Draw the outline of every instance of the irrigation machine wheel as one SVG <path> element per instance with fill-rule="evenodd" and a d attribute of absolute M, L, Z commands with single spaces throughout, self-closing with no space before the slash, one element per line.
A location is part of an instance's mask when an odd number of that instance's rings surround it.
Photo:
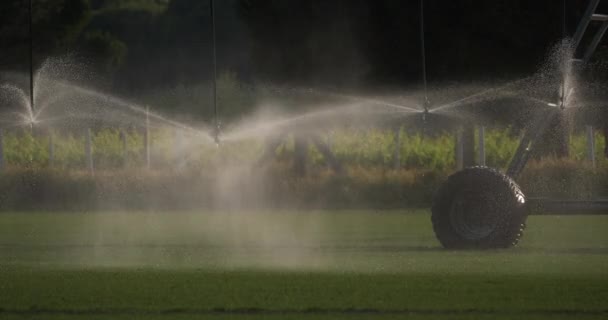
<path fill-rule="evenodd" d="M 432 209 L 431 219 L 436 237 L 445 248 L 452 249 L 481 249 L 506 248 L 516 245 L 522 235 L 525 227 L 526 213 L 524 209 L 525 197 L 519 186 L 508 176 L 494 169 L 483 167 L 470 167 L 451 175 L 441 187 L 435 197 Z"/>

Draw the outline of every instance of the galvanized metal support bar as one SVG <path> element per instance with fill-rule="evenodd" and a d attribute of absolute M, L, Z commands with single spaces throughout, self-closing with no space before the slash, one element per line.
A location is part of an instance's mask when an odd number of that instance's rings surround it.
<path fill-rule="evenodd" d="M 456 131 L 455 140 L 455 158 L 456 170 L 460 170 L 464 168 L 464 157 L 463 136 L 463 132 L 462 128 L 458 128 Z"/>
<path fill-rule="evenodd" d="M 528 198 L 526 204 L 528 214 L 535 215 L 608 215 L 608 199 L 594 200 L 562 200 L 539 198 Z"/>
<path fill-rule="evenodd" d="M 576 31 L 573 37 L 573 47 L 576 48 L 578 47 L 589 24 L 591 20 L 591 18 L 595 12 L 599 4 L 600 0 L 591 0 L 585 12 L 581 21 L 578 26 Z"/>
<path fill-rule="evenodd" d="M 603 36 L 608 29 L 608 15 L 595 13 L 599 4 L 600 0 L 591 0 L 578 26 L 573 38 L 573 47 L 576 52 L 590 23 L 593 21 L 601 22 L 601 25 L 583 54 L 581 58 L 572 58 L 573 61 L 585 63 L 588 62 L 595 51 Z"/>
<path fill-rule="evenodd" d="M 601 40 L 608 29 L 608 20 L 607 20 L 605 21 L 604 21 L 595 35 L 584 56 L 582 61 L 586 62 L 589 61 L 596 49 Z"/>
<path fill-rule="evenodd" d="M 545 131 L 546 131 L 549 125 L 558 114 L 559 110 L 550 110 L 548 113 L 544 111 L 538 114 L 535 121 L 529 125 L 510 163 L 506 174 L 516 179 L 523 170 L 529 159 L 536 145 Z"/>
<path fill-rule="evenodd" d="M 485 127 L 483 126 L 479 126 L 478 131 L 478 165 L 483 166 L 487 165 L 486 164 L 486 160 L 485 143 Z"/>

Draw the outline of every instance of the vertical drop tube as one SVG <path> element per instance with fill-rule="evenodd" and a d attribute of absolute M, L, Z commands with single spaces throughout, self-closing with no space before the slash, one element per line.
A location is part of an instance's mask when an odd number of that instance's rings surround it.
<path fill-rule="evenodd" d="M 423 106 L 424 104 L 425 111 L 428 111 L 429 102 L 428 98 L 427 85 L 427 76 L 426 63 L 425 40 L 424 17 L 424 0 L 420 0 L 420 36 L 421 52 L 422 72 L 422 76 L 424 92 L 424 101 Z"/>
<path fill-rule="evenodd" d="M 483 126 L 479 126 L 478 130 L 478 165 L 482 166 L 486 166 L 486 162 L 485 141 L 485 127 Z"/>
<path fill-rule="evenodd" d="M 34 75 L 33 46 L 33 6 L 32 1 L 34 0 L 29 0 L 29 62 L 30 84 L 29 82 L 30 88 L 30 107 L 33 114 L 35 114 L 34 95 Z M 33 127 L 33 122 L 32 125 Z"/>
<path fill-rule="evenodd" d="M 219 148 L 220 140 L 220 124 L 218 111 L 217 90 L 217 59 L 216 36 L 215 11 L 214 4 L 214 0 L 209 0 L 210 12 L 211 27 L 212 33 L 212 42 L 213 76 L 213 98 L 214 118 L 215 126 L 213 134 L 213 137 L 216 144 Z"/>

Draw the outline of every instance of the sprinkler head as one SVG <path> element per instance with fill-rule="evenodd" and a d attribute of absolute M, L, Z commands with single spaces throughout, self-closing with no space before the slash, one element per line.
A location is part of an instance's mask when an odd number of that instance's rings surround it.
<path fill-rule="evenodd" d="M 428 115 L 429 115 L 429 111 L 426 107 L 425 109 L 422 113 L 422 119 L 425 123 Z"/>
<path fill-rule="evenodd" d="M 429 107 L 430 107 L 430 103 L 428 99 L 429 98 L 425 98 L 423 106 L 424 109 L 422 113 L 422 119 L 425 123 L 427 118 L 427 117 L 430 112 Z"/>
<path fill-rule="evenodd" d="M 219 147 L 221 140 L 220 142 L 221 128 L 221 124 L 218 122 L 217 122 L 213 132 L 213 139 L 217 147 Z"/>

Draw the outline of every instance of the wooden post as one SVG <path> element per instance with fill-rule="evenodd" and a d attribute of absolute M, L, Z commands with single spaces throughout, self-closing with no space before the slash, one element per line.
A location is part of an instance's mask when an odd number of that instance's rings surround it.
<path fill-rule="evenodd" d="M 173 164 L 178 158 L 179 150 L 181 141 L 182 141 L 180 133 L 177 129 L 173 129 L 173 141 L 171 151 L 171 155 L 170 160 Z"/>
<path fill-rule="evenodd" d="M 460 170 L 463 169 L 464 164 L 463 157 L 463 132 L 461 127 L 460 127 L 456 130 L 455 141 L 455 154 L 456 170 Z"/>
<path fill-rule="evenodd" d="M 588 160 L 591 164 L 594 169 L 596 165 L 595 154 L 595 141 L 594 130 L 593 126 L 588 125 L 587 127 L 586 125 L 587 146 L 587 158 Z"/>
<path fill-rule="evenodd" d="M 398 170 L 400 169 L 401 157 L 401 126 L 397 125 L 394 130 L 394 134 L 395 146 L 393 160 L 394 161 L 393 166 L 394 170 Z"/>
<path fill-rule="evenodd" d="M 608 123 L 607 123 L 603 126 L 604 144 L 604 154 L 605 158 L 608 158 Z"/>
<path fill-rule="evenodd" d="M 4 150 L 4 142 L 3 131 L 4 130 L 0 129 L 0 170 L 3 170 L 5 165 Z"/>
<path fill-rule="evenodd" d="M 122 147 L 122 155 L 123 167 L 126 167 L 127 165 L 128 156 L 127 139 L 125 131 L 122 129 L 121 128 L 119 135 Z"/>
<path fill-rule="evenodd" d="M 150 141 L 149 120 L 149 107 L 146 107 L 146 119 L 144 133 L 144 149 L 145 157 L 146 169 L 150 169 L 151 165 L 150 152 Z"/>
<path fill-rule="evenodd" d="M 94 171 L 93 155 L 92 136 L 91 129 L 87 128 L 85 132 L 85 152 L 86 156 L 87 168 L 90 173 L 93 173 Z"/>
<path fill-rule="evenodd" d="M 486 162 L 485 143 L 485 127 L 483 126 L 479 126 L 478 130 L 478 165 L 482 166 L 486 166 Z"/>
<path fill-rule="evenodd" d="M 54 165 L 55 156 L 54 143 L 54 136 L 52 131 L 50 130 L 48 131 L 49 137 L 49 142 L 48 140 L 49 146 L 48 144 L 49 162 L 49 166 L 51 169 Z"/>

